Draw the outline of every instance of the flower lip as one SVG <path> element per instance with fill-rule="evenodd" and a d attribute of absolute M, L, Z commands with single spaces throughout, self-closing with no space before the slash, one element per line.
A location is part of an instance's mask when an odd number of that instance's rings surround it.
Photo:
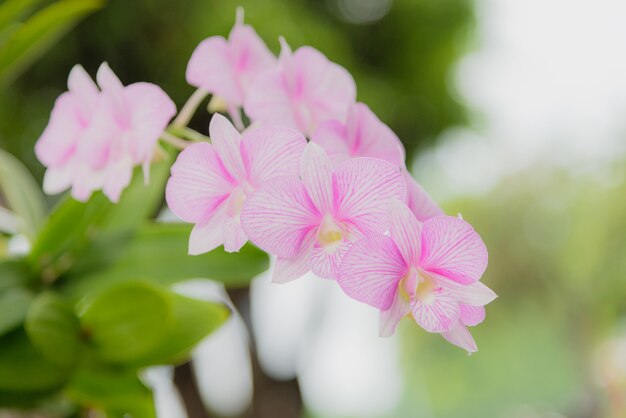
<path fill-rule="evenodd" d="M 434 298 L 434 292 L 438 287 L 435 279 L 431 276 L 420 269 L 413 267 L 411 267 L 405 276 L 398 282 L 398 290 L 401 296 L 406 300 L 411 302 L 417 300 L 426 303 L 432 302 Z"/>
<path fill-rule="evenodd" d="M 341 243 L 344 238 L 345 234 L 341 227 L 330 215 L 326 215 L 323 220 L 318 230 L 317 238 L 319 243 L 324 247 L 329 250 L 337 248 L 339 243 Z"/>

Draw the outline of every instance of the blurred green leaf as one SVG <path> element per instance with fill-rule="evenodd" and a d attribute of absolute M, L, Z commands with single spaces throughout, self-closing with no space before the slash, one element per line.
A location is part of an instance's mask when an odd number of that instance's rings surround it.
<path fill-rule="evenodd" d="M 16 287 L 4 291 L 0 295 L 0 336 L 5 334 L 21 325 L 24 321 L 26 314 L 33 299 L 33 294 L 29 291 L 20 287 Z"/>
<path fill-rule="evenodd" d="M 29 12 L 33 7 L 42 2 L 42 0 L 5 0 L 0 6 L 0 33 L 4 31 L 9 25 L 16 22 Z"/>
<path fill-rule="evenodd" d="M 68 397 L 78 404 L 84 407 L 99 409 L 106 412 L 110 417 L 154 418 L 156 414 L 151 391 L 138 379 L 136 370 L 126 370 L 118 368 L 111 368 L 102 365 L 78 370 L 65 391 Z"/>
<path fill-rule="evenodd" d="M 120 363 L 136 361 L 159 345 L 163 340 L 170 330 L 174 320 L 171 294 L 156 286 L 141 282 L 124 282 L 109 288 L 89 298 L 84 303 L 80 319 L 84 331 L 89 337 L 99 357 L 106 361 Z"/>
<path fill-rule="evenodd" d="M 116 244 L 120 252 L 134 230 L 143 225 L 146 218 L 154 216 L 162 204 L 164 190 L 174 153 L 167 153 L 159 162 L 152 164 L 149 184 L 145 185 L 141 169 L 136 169 L 132 181 L 123 193 L 118 204 L 113 204 L 100 192 L 95 193 L 86 203 L 77 201 L 68 194 L 54 209 L 38 236 L 31 251 L 30 258 L 36 268 L 42 270 L 43 281 L 53 281 L 76 263 L 80 265 L 83 258 L 90 260 L 89 252 L 91 244 L 100 239 L 113 236 L 117 239 Z M 108 257 L 108 253 L 101 253 L 97 248 L 92 256 L 99 257 Z"/>
<path fill-rule="evenodd" d="M 79 274 L 73 274 L 67 278 L 65 290 L 74 296 L 81 296 L 96 288 L 101 288 L 115 282 L 136 278 L 140 278 L 164 284 L 169 284 L 192 278 L 207 278 L 223 282 L 227 287 L 236 288 L 248 285 L 251 279 L 267 269 L 269 264 L 268 257 L 265 253 L 250 244 L 246 245 L 237 253 L 227 253 L 220 247 L 206 254 L 195 256 L 188 255 L 188 241 L 192 226 L 183 224 L 165 223 L 146 225 L 137 235 L 127 248 L 114 242 L 104 243 L 98 250 L 94 249 L 94 253 L 103 257 L 110 257 L 108 266 L 97 263 L 100 259 L 89 260 L 90 266 L 83 264 Z"/>
<path fill-rule="evenodd" d="M 80 252 L 84 250 L 88 243 L 94 240 L 100 227 L 106 218 L 113 205 L 102 193 L 98 192 L 91 197 L 89 201 L 85 203 L 77 201 L 68 195 L 60 202 L 50 215 L 33 244 L 30 255 L 30 259 L 36 269 L 41 270 L 43 281 L 52 282 L 75 261 Z"/>
<path fill-rule="evenodd" d="M 46 359 L 31 343 L 22 329 L 0 338 L 0 391 L 15 392 L 29 392 L 44 391 L 59 388 L 64 384 L 69 375 L 68 370 Z"/>
<path fill-rule="evenodd" d="M 103 6 L 103 0 L 60 0 L 41 10 L 10 34 L 8 38 L 0 51 L 0 82 L 9 82 L 42 54 L 79 21 L 89 14 L 94 12 Z"/>
<path fill-rule="evenodd" d="M 26 234 L 30 239 L 34 239 L 38 230 L 41 226 L 45 217 L 46 207 L 45 199 L 39 186 L 25 166 L 16 158 L 7 152 L 0 149 L 0 190 L 5 198 L 9 207 L 18 219 L 18 231 Z"/>
<path fill-rule="evenodd" d="M 178 363 L 186 359 L 192 349 L 207 336 L 220 327 L 230 316 L 230 311 L 228 307 L 222 304 L 204 301 L 174 294 L 173 301 L 174 324 L 172 329 L 161 344 L 153 351 L 140 360 L 139 365 L 169 364 Z"/>
<path fill-rule="evenodd" d="M 80 324 L 71 306 L 57 294 L 47 292 L 39 295 L 32 303 L 26 317 L 25 329 L 33 345 L 51 361 L 68 366 L 77 361 L 80 345 Z"/>
<path fill-rule="evenodd" d="M 0 293 L 15 286 L 22 285 L 26 285 L 32 279 L 29 265 L 23 259 L 9 259 L 0 261 Z"/>

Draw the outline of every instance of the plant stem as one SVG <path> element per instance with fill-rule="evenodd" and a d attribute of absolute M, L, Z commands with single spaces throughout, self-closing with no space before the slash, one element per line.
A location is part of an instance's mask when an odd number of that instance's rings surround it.
<path fill-rule="evenodd" d="M 178 128 L 187 126 L 193 115 L 204 98 L 208 95 L 207 91 L 202 89 L 198 89 L 191 95 L 187 101 L 183 106 L 181 110 L 171 125 L 171 127 Z"/>
<path fill-rule="evenodd" d="M 177 137 L 173 135 L 168 132 L 163 132 L 161 135 L 160 139 L 165 142 L 168 143 L 178 149 L 181 150 L 185 149 L 187 146 L 191 145 L 191 142 L 185 140 Z"/>

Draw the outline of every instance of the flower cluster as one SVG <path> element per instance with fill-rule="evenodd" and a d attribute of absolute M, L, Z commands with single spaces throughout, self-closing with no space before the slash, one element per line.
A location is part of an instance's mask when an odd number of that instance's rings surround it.
<path fill-rule="evenodd" d="M 216 36 L 202 41 L 193 53 L 187 68 L 187 81 L 202 93 L 212 93 L 210 109 L 228 113 L 230 120 L 216 112 L 209 125 L 210 140 L 185 145 L 172 168 L 166 191 L 167 206 L 181 219 L 194 225 L 189 242 L 189 254 L 207 253 L 222 244 L 227 252 L 237 252 L 248 240 L 274 257 L 273 280 L 282 283 L 296 279 L 311 271 L 321 278 L 335 280 L 347 295 L 380 310 L 380 335 L 392 335 L 402 317 L 411 316 L 420 326 L 473 353 L 477 348 L 468 328 L 484 320 L 485 307 L 496 295 L 479 281 L 487 265 L 487 250 L 478 233 L 460 217 L 448 217 L 411 176 L 405 165 L 405 150 L 399 138 L 364 104 L 356 101 L 356 85 L 350 73 L 308 45 L 293 51 L 282 37 L 280 57 L 275 57 L 240 13 L 228 39 Z M 143 82 L 124 87 L 104 63 L 97 76 L 100 91 L 79 66 L 70 73 L 69 92 L 59 97 L 48 127 L 37 145 L 37 155 L 47 167 L 46 191 L 55 192 L 71 186 L 74 197 L 83 200 L 98 188 L 115 201 L 130 178 L 133 165 L 149 165 L 155 145 L 176 109 L 160 88 Z"/>
<path fill-rule="evenodd" d="M 146 174 L 159 137 L 176 111 L 175 105 L 162 89 L 151 83 L 135 83 L 125 87 L 105 62 L 97 72 L 98 87 L 81 66 L 77 65 L 71 70 L 68 80 L 68 91 L 57 99 L 48 125 L 35 147 L 36 156 L 47 168 L 44 179 L 44 191 L 51 194 L 58 193 L 71 187 L 73 198 L 85 202 L 95 190 L 101 190 L 114 202 L 118 201 L 122 191 L 130 182 L 134 165 L 142 165 Z"/>

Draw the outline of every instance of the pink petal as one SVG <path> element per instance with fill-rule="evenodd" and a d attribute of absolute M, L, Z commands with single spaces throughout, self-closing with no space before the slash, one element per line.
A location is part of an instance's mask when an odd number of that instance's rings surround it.
<path fill-rule="evenodd" d="M 116 162 L 113 167 L 107 167 L 106 176 L 103 187 L 103 192 L 112 202 L 117 203 L 119 200 L 122 192 L 128 185 L 132 179 L 133 171 L 133 164 L 129 157 Z"/>
<path fill-rule="evenodd" d="M 420 222 L 424 222 L 429 219 L 435 217 L 445 215 L 444 211 L 442 210 L 411 175 L 408 171 L 404 171 L 404 176 L 407 186 L 407 194 L 408 206 Z"/>
<path fill-rule="evenodd" d="M 94 170 L 102 170 L 110 163 L 114 163 L 121 156 L 112 154 L 116 143 L 121 143 L 123 134 L 116 124 L 113 105 L 108 98 L 104 97 L 101 100 L 101 104 L 94 114 L 90 123 L 82 133 L 76 147 L 75 158 L 84 163 Z"/>
<path fill-rule="evenodd" d="M 467 285 L 460 284 L 443 277 L 438 277 L 438 283 L 445 288 L 447 293 L 449 294 L 461 303 L 474 306 L 483 306 L 494 300 L 497 296 L 493 291 L 481 282 L 477 282 Z"/>
<path fill-rule="evenodd" d="M 462 304 L 460 304 L 460 315 L 461 321 L 464 325 L 471 326 L 475 326 L 481 323 L 485 319 L 486 313 L 484 306 L 473 306 Z"/>
<path fill-rule="evenodd" d="M 320 146 L 310 142 L 306 147 L 301 162 L 301 174 L 302 180 L 311 199 L 321 213 L 328 213 L 333 209 L 332 164 Z"/>
<path fill-rule="evenodd" d="M 194 226 L 190 235 L 189 246 L 189 255 L 197 255 L 211 251 L 219 246 L 223 244 L 224 234 L 224 225 L 227 220 L 226 209 L 226 205 L 221 205 L 209 219 Z"/>
<path fill-rule="evenodd" d="M 277 283 L 286 283 L 292 281 L 301 277 L 311 270 L 311 252 L 315 236 L 312 232 L 304 241 L 298 254 L 291 258 L 276 257 L 272 271 L 272 282 Z"/>
<path fill-rule="evenodd" d="M 87 121 L 81 121 L 79 110 L 83 103 L 79 101 L 70 93 L 63 93 L 56 101 L 48 124 L 35 146 L 35 152 L 38 159 L 46 166 L 56 166 L 65 164 L 73 154 L 80 135 L 84 129 L 83 124 L 87 124 Z"/>
<path fill-rule="evenodd" d="M 329 120 L 324 122 L 319 126 L 311 137 L 311 141 L 318 144 L 322 147 L 333 164 L 336 165 L 352 157 L 347 141 L 347 130 L 344 124 L 337 120 Z"/>
<path fill-rule="evenodd" d="M 209 128 L 212 143 L 219 156 L 228 172 L 236 179 L 241 180 L 245 178 L 245 170 L 240 147 L 241 135 L 230 122 L 227 118 L 220 114 L 214 114 L 211 120 Z"/>
<path fill-rule="evenodd" d="M 339 248 L 328 249 L 316 242 L 311 253 L 311 271 L 321 278 L 329 279 L 333 279 L 336 277 L 339 266 L 343 257 L 351 245 L 348 241 L 344 241 L 339 244 Z"/>
<path fill-rule="evenodd" d="M 190 146 L 181 152 L 171 169 L 172 175 L 168 181 L 166 189 L 166 200 L 169 207 L 175 215 L 188 222 L 194 223 L 206 221 L 219 205 L 227 199 L 234 186 L 229 182 L 228 174 L 223 167 L 219 158 L 212 145 L 205 143 L 198 143 Z"/>
<path fill-rule="evenodd" d="M 244 231 L 240 224 L 239 217 L 229 217 L 226 221 L 223 226 L 223 234 L 224 250 L 227 252 L 238 252 L 248 240 L 247 236 Z"/>
<path fill-rule="evenodd" d="M 104 176 L 102 171 L 95 171 L 86 165 L 84 164 L 78 164 L 73 167 L 72 176 L 72 187 L 71 194 L 74 199 L 83 202 L 87 201 L 95 191 L 102 188 L 104 180 Z"/>
<path fill-rule="evenodd" d="M 98 100 L 100 93 L 96 85 L 92 79 L 87 73 L 81 65 L 75 65 L 70 72 L 68 79 L 68 90 L 77 102 L 81 104 L 76 110 L 84 121 L 89 120 L 93 111 L 96 109 Z"/>
<path fill-rule="evenodd" d="M 397 326 L 401 319 L 410 312 L 410 303 L 398 293 L 397 291 L 392 304 L 387 310 L 381 310 L 379 314 L 379 335 L 382 337 L 390 337 L 395 333 Z"/>
<path fill-rule="evenodd" d="M 96 77 L 98 83 L 103 93 L 111 97 L 117 107 L 123 112 L 125 111 L 124 86 L 106 62 L 103 62 L 99 68 Z"/>
<path fill-rule="evenodd" d="M 477 347 L 475 342 L 470 332 L 467 327 L 462 324 L 461 321 L 457 321 L 456 325 L 452 329 L 441 334 L 446 340 L 455 345 L 466 350 L 469 353 L 478 352 Z"/>
<path fill-rule="evenodd" d="M 456 217 L 442 216 L 427 220 L 423 225 L 422 234 L 422 251 L 420 266 L 426 270 L 448 278 L 462 284 L 468 284 L 478 281 L 487 267 L 488 256 L 486 247 L 480 237 L 468 223 Z"/>
<path fill-rule="evenodd" d="M 420 252 L 420 239 L 421 226 L 411 211 L 406 205 L 396 198 L 392 198 L 389 202 L 389 232 L 391 237 L 397 245 L 400 252 L 408 265 L 412 265 L 418 260 Z"/>
<path fill-rule="evenodd" d="M 250 240 L 266 252 L 285 258 L 290 258 L 298 254 L 307 234 L 319 225 L 319 214 L 308 196 L 305 188 L 298 177 L 280 177 L 267 181 L 245 201 L 241 215 L 241 223 Z"/>
<path fill-rule="evenodd" d="M 267 126 L 243 132 L 242 141 L 242 153 L 248 174 L 248 179 L 254 187 L 258 187 L 264 182 L 274 177 L 285 176 L 299 176 L 301 158 L 306 144 L 306 139 L 298 132 L 289 128 L 277 126 Z"/>
<path fill-rule="evenodd" d="M 284 86 L 282 72 L 280 68 L 276 68 L 267 71 L 260 75 L 253 81 L 245 98 L 244 107 L 245 112 L 252 121 L 263 124 L 273 124 L 285 126 L 293 129 L 300 130 L 300 128 L 296 121 L 290 98 L 287 91 Z"/>
<path fill-rule="evenodd" d="M 361 103 L 357 103 L 350 108 L 347 119 L 346 128 L 346 140 L 352 156 L 356 157 L 358 156 L 378 158 L 385 160 L 399 167 L 404 166 L 404 147 L 398 138 L 389 127 L 380 121 L 367 105 Z"/>
<path fill-rule="evenodd" d="M 347 295 L 354 299 L 368 304 L 383 310 L 389 309 L 398 290 L 398 283 L 406 273 L 408 268 L 394 242 L 389 237 L 382 235 L 373 235 L 355 242 L 343 257 L 336 275 L 336 280 Z"/>
<path fill-rule="evenodd" d="M 237 79 L 243 95 L 238 103 L 233 103 L 239 106 L 243 104 L 243 98 L 247 93 L 251 82 L 259 75 L 263 72 L 273 67 L 276 63 L 276 59 L 252 27 L 248 25 L 237 24 L 230 33 L 229 38 L 229 42 L 232 53 L 232 63 L 233 69 L 237 75 Z"/>
<path fill-rule="evenodd" d="M 394 197 L 404 201 L 405 195 L 405 185 L 400 171 L 393 165 L 383 160 L 368 158 L 355 158 L 340 164 L 335 170 L 333 176 L 337 211 L 336 218 L 340 221 L 345 221 L 355 226 L 365 235 L 372 233 L 385 231 L 387 225 L 388 201 Z"/>
<path fill-rule="evenodd" d="M 151 160 L 153 156 L 155 145 L 171 119 L 176 113 L 176 107 L 174 103 L 162 89 L 153 83 L 133 83 L 125 88 L 124 94 L 129 110 L 132 129 L 129 138 L 129 147 L 135 164 L 143 163 Z"/>
<path fill-rule="evenodd" d="M 411 308 L 414 319 L 419 325 L 427 331 L 439 333 L 451 330 L 460 318 L 460 310 L 458 302 L 452 297 L 446 294 L 442 289 L 433 290 L 434 294 L 430 296 L 431 300 L 424 302 L 420 300 L 415 300 L 412 304 Z"/>
<path fill-rule="evenodd" d="M 43 181 L 43 189 L 46 194 L 57 194 L 71 187 L 72 183 L 72 168 L 70 164 L 60 167 L 51 167 L 46 170 Z"/>
<path fill-rule="evenodd" d="M 231 62 L 229 58 L 230 54 L 230 49 L 227 41 L 223 37 L 215 36 L 206 39 L 199 44 L 193 52 L 187 67 L 186 74 L 186 79 L 189 84 L 196 87 L 204 89 L 222 98 L 228 103 L 235 105 L 241 105 L 244 97 L 241 88 L 237 85 L 236 76 L 233 70 Z"/>

